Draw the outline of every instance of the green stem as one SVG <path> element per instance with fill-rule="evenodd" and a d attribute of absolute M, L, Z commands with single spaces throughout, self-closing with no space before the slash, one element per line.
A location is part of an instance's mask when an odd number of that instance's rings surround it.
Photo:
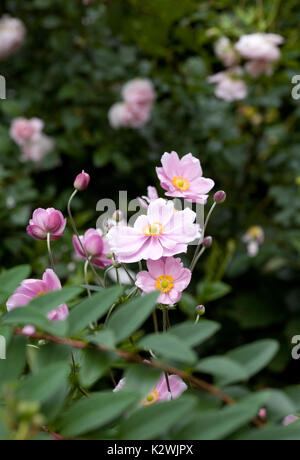
<path fill-rule="evenodd" d="M 47 233 L 47 245 L 49 256 L 51 267 L 53 271 L 54 269 L 54 262 L 53 255 L 51 249 L 51 234 L 49 233 Z"/>
<path fill-rule="evenodd" d="M 104 284 L 103 280 L 99 277 L 94 267 L 90 261 L 89 256 L 86 251 L 82 243 L 76 226 L 72 215 L 71 208 L 71 204 L 73 199 L 76 195 L 78 192 L 78 190 L 74 190 L 68 202 L 68 206 L 67 206 L 69 218 L 73 229 L 74 233 L 76 236 L 81 248 L 88 262 L 98 284 L 104 288 Z"/>
<path fill-rule="evenodd" d="M 167 330 L 167 310 L 165 306 L 163 309 L 163 331 L 166 332 Z M 168 373 L 165 371 L 164 373 L 168 390 L 168 391 L 170 394 L 172 400 L 172 395 L 170 386 Z"/>
<path fill-rule="evenodd" d="M 205 237 L 205 232 L 211 216 L 215 208 L 217 203 L 215 202 L 214 202 L 209 211 L 204 224 L 203 232 L 201 240 L 196 248 L 190 267 L 190 270 L 193 271 L 194 267 L 195 269 L 196 264 L 203 253 L 203 247 L 201 251 L 200 249 L 203 241 Z M 201 252 L 201 255 L 200 256 L 200 252 Z"/>
<path fill-rule="evenodd" d="M 124 263 L 120 264 L 122 265 L 122 267 L 125 271 L 127 275 L 133 284 L 135 284 L 135 280 L 134 279 L 130 273 L 127 267 Z"/>
<path fill-rule="evenodd" d="M 88 278 L 88 270 L 89 260 L 88 258 L 85 262 L 84 267 L 84 275 L 85 283 L 87 287 L 88 296 L 91 297 L 91 292 L 89 288 L 88 287 L 89 283 Z"/>
<path fill-rule="evenodd" d="M 192 273 L 199 260 L 205 251 L 207 249 L 204 247 L 203 246 L 199 253 L 196 257 L 192 263 L 190 269 Z"/>

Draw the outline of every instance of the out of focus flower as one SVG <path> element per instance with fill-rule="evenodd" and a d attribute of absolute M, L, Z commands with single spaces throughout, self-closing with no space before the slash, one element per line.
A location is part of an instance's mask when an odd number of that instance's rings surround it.
<path fill-rule="evenodd" d="M 261 408 L 258 415 L 259 415 L 260 419 L 264 421 L 267 419 L 267 412 L 266 408 Z"/>
<path fill-rule="evenodd" d="M 136 281 L 136 286 L 140 288 L 145 293 L 149 293 L 154 291 L 158 291 L 161 293 L 158 299 L 158 303 L 169 305 L 172 305 L 178 302 L 182 296 L 182 292 L 187 288 L 191 280 L 191 271 L 183 266 L 182 261 L 178 258 L 170 257 L 168 258 L 162 258 L 158 260 L 148 260 L 147 265 L 148 271 L 142 271 L 137 274 Z"/>
<path fill-rule="evenodd" d="M 167 257 L 187 251 L 187 245 L 200 236 L 200 228 L 195 222 L 196 216 L 195 212 L 188 208 L 182 211 L 175 212 L 174 203 L 163 199 L 158 199 L 151 202 L 147 210 L 147 215 L 143 215 L 138 217 L 133 227 L 117 226 L 112 228 L 107 235 L 112 251 L 120 262 L 136 262 L 145 259 L 157 260 L 164 256 Z"/>
<path fill-rule="evenodd" d="M 214 48 L 216 56 L 217 56 L 226 67 L 231 67 L 237 64 L 238 62 L 238 55 L 231 42 L 228 38 L 228 37 L 223 36 L 216 42 Z"/>
<path fill-rule="evenodd" d="M 218 73 L 212 76 L 208 77 L 209 84 L 210 83 L 216 84 L 215 95 L 219 98 L 229 102 L 236 100 L 242 100 L 246 98 L 248 93 L 247 86 L 245 82 L 240 78 L 243 72 L 240 67 L 236 67 L 227 71 Z"/>
<path fill-rule="evenodd" d="M 169 392 L 165 374 L 162 374 L 157 384 L 153 390 L 148 394 L 142 402 L 142 405 L 145 406 L 151 405 L 157 402 L 162 402 L 170 400 L 179 398 L 183 392 L 187 391 L 187 386 L 184 382 L 179 376 L 175 375 L 169 375 L 168 378 L 170 392 Z M 117 392 L 123 389 L 126 383 L 126 379 L 123 377 L 113 391 Z"/>
<path fill-rule="evenodd" d="M 286 426 L 289 425 L 294 422 L 300 419 L 298 418 L 300 417 L 298 417 L 294 415 L 290 415 L 286 417 L 285 418 L 282 423 Z"/>
<path fill-rule="evenodd" d="M 93 3 L 97 0 L 83 0 L 83 4 L 87 5 L 91 3 Z"/>
<path fill-rule="evenodd" d="M 24 307 L 34 299 L 49 292 L 61 290 L 62 286 L 60 280 L 52 269 L 47 269 L 44 274 L 42 280 L 36 279 L 30 279 L 24 280 L 14 293 L 8 300 L 6 305 L 8 312 L 19 307 Z M 66 304 L 62 304 L 47 314 L 48 319 L 54 322 L 65 320 L 69 314 L 69 310 Z M 30 335 L 35 332 L 34 328 L 29 325 L 24 328 L 23 332 L 28 335 Z"/>
<path fill-rule="evenodd" d="M 260 245 L 262 245 L 264 241 L 264 233 L 263 229 L 259 226 L 252 226 L 247 230 L 246 234 L 242 237 L 243 242 L 247 244 L 248 255 L 251 257 L 255 257 L 258 254 Z"/>
<path fill-rule="evenodd" d="M 259 76 L 265 74 L 263 75 L 271 76 L 273 73 L 273 66 L 272 62 L 268 61 L 260 60 L 253 60 L 246 63 L 245 68 L 248 73 L 255 78 L 259 77 Z"/>
<path fill-rule="evenodd" d="M 282 36 L 276 34 L 258 33 L 253 33 L 255 34 L 243 35 L 235 45 L 235 48 L 242 57 L 249 60 L 256 60 L 269 61 L 273 62 L 279 59 L 280 55 L 280 51 L 278 47 L 280 45 L 285 41 Z"/>
<path fill-rule="evenodd" d="M 63 216 L 61 212 L 53 208 L 44 209 L 39 208 L 34 211 L 32 218 L 29 223 L 26 230 L 29 235 L 36 239 L 42 240 L 46 240 L 49 233 L 51 240 L 55 240 L 61 237 L 65 228 L 66 224 L 66 220 Z"/>
<path fill-rule="evenodd" d="M 140 107 L 136 106 L 132 106 L 126 103 L 115 103 L 109 111 L 108 116 L 110 124 L 113 128 L 117 129 L 122 127 L 127 128 L 139 128 L 143 126 L 150 120 L 151 110 L 150 106 L 144 106 Z"/>
<path fill-rule="evenodd" d="M 178 154 L 174 151 L 170 153 L 165 152 L 161 159 L 162 167 L 155 168 L 162 188 L 167 191 L 166 196 L 183 198 L 190 202 L 194 202 L 206 204 L 209 192 L 214 186 L 214 181 L 211 179 L 204 178 L 201 166 L 199 160 L 190 153 L 179 159 Z"/>
<path fill-rule="evenodd" d="M 84 171 L 82 171 L 76 178 L 74 182 L 74 188 L 78 190 L 79 191 L 83 191 L 88 187 L 90 180 L 90 176 Z"/>
<path fill-rule="evenodd" d="M 21 20 L 7 16 L 3 16 L 0 20 L 0 60 L 4 59 L 18 51 L 24 43 L 26 32 L 24 25 Z"/>
<path fill-rule="evenodd" d="M 111 260 L 107 257 L 110 252 L 110 248 L 108 243 L 102 236 L 102 231 L 99 229 L 90 229 L 85 232 L 84 236 L 80 236 L 81 242 L 92 264 L 100 268 L 104 268 L 109 265 L 111 265 Z M 86 256 L 78 240 L 77 236 L 73 235 L 73 245 L 77 255 L 82 259 L 86 260 Z"/>
<path fill-rule="evenodd" d="M 122 90 L 122 95 L 125 102 L 131 106 L 135 106 L 139 107 L 144 106 L 151 106 L 155 99 L 155 93 L 153 85 L 151 81 L 148 79 L 137 78 L 130 81 L 125 84 Z"/>
<path fill-rule="evenodd" d="M 53 140 L 47 136 L 45 134 L 41 133 L 21 147 L 22 154 L 20 158 L 22 162 L 32 161 L 38 163 L 49 153 L 53 150 L 54 146 Z"/>
<path fill-rule="evenodd" d="M 20 146 L 26 145 L 26 143 L 35 139 L 40 135 L 43 129 L 44 125 L 43 121 L 38 118 L 27 119 L 21 117 L 13 120 L 11 126 L 10 130 L 10 134 L 13 140 Z"/>
<path fill-rule="evenodd" d="M 158 199 L 158 193 L 156 188 L 152 186 L 148 186 L 147 189 L 147 196 L 138 197 L 139 202 L 142 207 L 142 208 L 147 209 L 151 201 Z"/>

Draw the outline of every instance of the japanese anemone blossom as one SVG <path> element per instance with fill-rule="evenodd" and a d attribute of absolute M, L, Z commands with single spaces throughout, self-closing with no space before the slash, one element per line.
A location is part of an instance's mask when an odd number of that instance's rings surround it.
<path fill-rule="evenodd" d="M 215 92 L 215 96 L 226 101 L 231 102 L 235 100 L 242 100 L 246 98 L 248 94 L 247 84 L 240 78 L 244 71 L 239 67 L 235 67 L 224 72 L 220 72 L 207 78 L 209 83 L 216 84 Z"/>
<path fill-rule="evenodd" d="M 44 208 L 39 208 L 34 211 L 32 218 L 29 223 L 26 230 L 28 235 L 36 239 L 42 240 L 46 240 L 49 233 L 51 240 L 55 240 L 61 237 L 65 228 L 66 224 L 66 220 L 63 216 L 61 212 L 53 208 L 43 209 Z"/>
<path fill-rule="evenodd" d="M 187 390 L 187 386 L 184 382 L 179 376 L 175 375 L 168 375 L 169 386 L 171 391 L 168 391 L 168 386 L 165 375 L 163 373 L 157 384 L 153 390 L 146 396 L 142 402 L 142 406 L 148 406 L 153 404 L 157 402 L 162 402 L 167 401 L 171 399 L 176 399 L 180 397 L 182 393 Z M 113 391 L 117 392 L 123 389 L 126 383 L 126 379 L 123 377 Z"/>
<path fill-rule="evenodd" d="M 256 78 L 263 74 L 270 76 L 273 74 L 273 63 L 269 61 L 263 60 L 252 60 L 248 62 L 247 62 L 245 66 L 246 71 L 253 77 Z"/>
<path fill-rule="evenodd" d="M 132 80 L 131 80 L 125 84 L 122 90 L 122 95 L 125 102 L 131 106 L 150 106 L 154 102 L 155 98 L 155 91 L 152 82 L 148 79 L 137 78 Z"/>
<path fill-rule="evenodd" d="M 284 38 L 277 34 L 259 33 L 250 34 L 241 36 L 239 40 L 235 45 L 235 49 L 240 53 L 240 55 L 246 59 L 253 60 L 261 60 L 274 62 L 280 58 L 280 51 L 278 47 L 280 45 L 284 42 Z"/>
<path fill-rule="evenodd" d="M 10 136 L 17 144 L 21 146 L 32 140 L 38 136 L 42 132 L 44 125 L 43 121 L 38 118 L 34 118 L 28 119 L 20 117 L 13 120 L 11 124 L 10 131 Z"/>
<path fill-rule="evenodd" d="M 200 237 L 200 229 L 198 224 L 194 223 L 197 214 L 188 208 L 182 211 L 176 211 L 173 202 L 162 199 L 158 199 L 151 202 L 147 210 L 147 215 L 142 215 L 137 218 L 133 227 L 116 226 L 111 229 L 107 236 L 113 253 L 115 253 L 119 262 L 136 262 L 145 259 L 157 260 L 164 256 L 167 257 L 187 251 L 187 244 Z"/>
<path fill-rule="evenodd" d="M 247 246 L 248 255 L 251 257 L 255 257 L 258 254 L 260 246 L 264 243 L 264 233 L 263 229 L 259 226 L 251 226 L 247 231 L 242 238 L 242 240 Z"/>
<path fill-rule="evenodd" d="M 53 150 L 55 144 L 53 140 L 49 137 L 43 133 L 40 133 L 25 144 L 21 147 L 22 154 L 20 160 L 23 162 L 34 161 L 32 162 L 38 163 L 49 153 Z"/>
<path fill-rule="evenodd" d="M 169 305 L 173 305 L 179 301 L 182 295 L 182 291 L 189 285 L 191 278 L 191 271 L 188 269 L 183 267 L 182 261 L 178 258 L 168 257 L 170 258 L 162 258 L 156 261 L 150 260 L 147 261 L 147 265 L 148 271 L 142 271 L 137 275 L 136 282 L 136 286 L 140 288 L 145 293 L 153 292 L 157 290 L 161 293 L 158 299 L 158 303 Z"/>
<path fill-rule="evenodd" d="M 26 33 L 25 27 L 22 21 L 16 18 L 11 17 L 7 15 L 3 15 L 0 20 L 0 60 L 4 59 L 17 52 L 22 46 L 24 42 Z"/>
<path fill-rule="evenodd" d="M 100 268 L 104 268 L 112 263 L 110 259 L 106 256 L 111 252 L 109 245 L 107 241 L 103 239 L 102 235 L 102 231 L 99 229 L 90 229 L 85 232 L 84 236 L 80 236 L 81 242 L 87 254 L 90 258 L 91 263 L 96 266 Z M 73 235 L 73 245 L 77 255 L 82 259 L 86 260 L 86 256 L 78 240 L 77 236 Z"/>
<path fill-rule="evenodd" d="M 151 201 L 155 200 L 159 198 L 158 193 L 156 188 L 152 186 L 148 186 L 147 189 L 147 196 L 138 197 L 138 200 L 142 208 L 147 209 Z"/>
<path fill-rule="evenodd" d="M 151 106 L 147 105 L 140 105 L 142 106 L 135 105 L 131 105 L 127 103 L 122 102 L 118 102 L 113 105 L 110 109 L 108 115 L 109 122 L 112 127 L 113 128 L 117 129 L 122 127 L 127 128 L 131 128 L 135 129 L 140 128 L 146 124 L 150 120 L 151 112 Z"/>
<path fill-rule="evenodd" d="M 238 55 L 228 37 L 223 36 L 223 37 L 218 38 L 220 39 L 215 43 L 214 50 L 216 55 L 222 62 L 226 67 L 230 67 L 237 64 L 238 59 Z"/>
<path fill-rule="evenodd" d="M 47 269 L 44 274 L 42 280 L 36 279 L 30 279 L 24 280 L 14 293 L 8 300 L 6 305 L 8 312 L 19 307 L 24 307 L 34 299 L 34 298 L 52 291 L 58 291 L 62 288 L 60 280 L 52 269 Z M 47 314 L 48 320 L 55 322 L 65 320 L 69 314 L 69 310 L 66 304 L 62 304 Z M 34 328 L 27 326 L 24 331 L 25 332 L 30 330 L 34 333 Z"/>
<path fill-rule="evenodd" d="M 206 204 L 208 196 L 208 192 L 214 187 L 214 181 L 211 179 L 204 178 L 201 166 L 199 160 L 190 153 L 179 159 L 178 155 L 174 150 L 170 153 L 165 152 L 161 159 L 162 167 L 155 168 L 162 188 L 167 191 L 166 195 L 172 197 L 180 197 L 185 199 L 190 202 L 195 202 L 203 204 Z"/>

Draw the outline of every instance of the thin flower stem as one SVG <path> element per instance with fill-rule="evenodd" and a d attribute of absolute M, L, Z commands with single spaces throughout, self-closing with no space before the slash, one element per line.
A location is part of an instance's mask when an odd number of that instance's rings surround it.
<path fill-rule="evenodd" d="M 88 262 L 98 284 L 104 288 L 104 283 L 102 279 L 100 278 L 91 262 L 87 253 L 82 243 L 74 220 L 72 215 L 71 206 L 72 201 L 78 192 L 77 188 L 72 194 L 68 202 L 67 208 L 70 221 L 74 232 L 76 236 L 82 250 L 88 261 Z"/>
<path fill-rule="evenodd" d="M 155 333 L 158 333 L 159 332 L 158 323 L 156 311 L 156 308 L 155 308 L 152 313 L 153 321 L 154 329 Z"/>
<path fill-rule="evenodd" d="M 201 256 L 199 256 L 200 250 L 201 250 L 201 246 L 205 236 L 205 232 L 209 221 L 212 214 L 215 208 L 217 203 L 215 202 L 214 202 L 209 211 L 204 224 L 203 232 L 201 240 L 196 248 L 190 267 L 190 270 L 193 271 L 194 267 L 195 269 L 196 264 Z M 202 255 L 204 251 L 200 254 Z"/>
<path fill-rule="evenodd" d="M 207 249 L 204 247 L 203 246 L 199 253 L 196 257 L 190 268 L 191 272 L 192 270 L 192 273 L 199 260 L 205 251 Z"/>
<path fill-rule="evenodd" d="M 127 275 L 133 284 L 135 284 L 135 280 L 134 279 L 130 273 L 127 267 L 124 263 L 120 264 L 122 265 L 122 267 L 125 271 Z"/>
<path fill-rule="evenodd" d="M 54 262 L 53 255 L 51 249 L 51 234 L 49 233 L 47 233 L 47 244 L 49 256 L 51 267 L 53 271 L 54 269 Z"/>
<path fill-rule="evenodd" d="M 103 279 L 104 283 L 104 287 L 106 287 L 106 282 L 108 273 L 115 267 L 112 265 L 106 269 L 104 275 L 104 281 Z"/>
<path fill-rule="evenodd" d="M 165 306 L 163 309 L 163 331 L 166 332 L 167 330 L 167 310 Z M 166 371 L 164 371 L 164 373 L 166 381 L 168 391 L 170 394 L 172 400 L 172 395 L 170 385 L 168 372 Z"/>
<path fill-rule="evenodd" d="M 88 296 L 91 297 L 91 292 L 88 286 L 89 285 L 88 276 L 88 270 L 89 260 L 88 258 L 85 262 L 84 267 L 84 275 L 85 283 L 87 287 Z"/>

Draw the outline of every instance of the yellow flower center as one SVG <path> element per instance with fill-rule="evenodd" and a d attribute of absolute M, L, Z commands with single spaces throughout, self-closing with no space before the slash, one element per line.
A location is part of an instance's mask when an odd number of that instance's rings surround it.
<path fill-rule="evenodd" d="M 187 179 L 183 177 L 179 176 L 175 176 L 172 181 L 173 185 L 177 188 L 182 191 L 185 191 L 189 189 L 190 187 L 190 181 Z"/>
<path fill-rule="evenodd" d="M 143 404 L 145 406 L 146 406 L 150 405 L 154 403 L 158 400 L 159 396 L 159 394 L 157 390 L 155 389 L 150 393 L 149 393 L 147 397 L 144 399 Z"/>
<path fill-rule="evenodd" d="M 172 289 L 174 285 L 174 281 L 172 276 L 165 275 L 161 275 L 163 276 L 158 277 L 156 281 L 156 285 L 155 285 L 157 289 L 158 290 L 163 293 L 167 293 Z"/>
<path fill-rule="evenodd" d="M 38 297 L 42 295 L 45 295 L 46 293 L 46 291 L 41 291 L 37 293 L 36 297 Z"/>
<path fill-rule="evenodd" d="M 152 223 L 154 224 L 150 224 L 142 230 L 145 236 L 153 236 L 155 237 L 160 235 L 163 231 L 164 230 L 162 224 L 158 223 Z"/>
<path fill-rule="evenodd" d="M 253 226 L 249 228 L 248 232 L 249 236 L 253 239 L 258 239 L 262 237 L 263 233 L 261 227 L 257 226 Z"/>

